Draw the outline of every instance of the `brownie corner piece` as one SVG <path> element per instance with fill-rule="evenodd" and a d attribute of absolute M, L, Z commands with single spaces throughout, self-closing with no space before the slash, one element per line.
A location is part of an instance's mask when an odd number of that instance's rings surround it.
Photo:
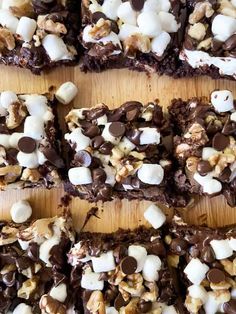
<path fill-rule="evenodd" d="M 99 1 L 82 1 L 82 30 L 81 39 L 84 50 L 84 56 L 82 59 L 82 69 L 86 71 L 94 71 L 98 72 L 110 68 L 122 68 L 124 67 L 141 71 L 155 72 L 173 75 L 177 68 L 179 62 L 178 57 L 178 53 L 180 49 L 183 35 L 186 16 L 186 8 L 185 1 L 154 1 L 150 0 L 136 1 L 131 0 L 124 2 L 117 0 L 110 2 L 109 0 Z"/>
<path fill-rule="evenodd" d="M 3 91 L 0 96 L 0 112 L 1 110 L 0 124 L 0 189 L 5 190 L 11 188 L 42 187 L 50 188 L 58 186 L 61 182 L 61 170 L 64 166 L 64 163 L 60 156 L 60 147 L 54 111 L 54 100 L 50 100 L 46 95 L 30 94 L 18 95 L 12 91 Z"/>
<path fill-rule="evenodd" d="M 95 308 L 101 313 L 171 313 L 175 314 L 179 313 L 176 303 L 176 293 L 174 285 L 174 281 L 168 268 L 166 258 L 166 251 L 162 239 L 161 233 L 157 230 L 140 227 L 134 230 L 120 230 L 111 234 L 85 233 L 80 233 L 79 238 L 79 242 L 74 245 L 68 255 L 68 261 L 73 266 L 72 286 L 77 283 L 76 290 L 80 285 L 80 293 L 83 304 L 84 313 L 93 313 Z M 79 285 L 77 279 L 77 278 L 79 278 Z"/>

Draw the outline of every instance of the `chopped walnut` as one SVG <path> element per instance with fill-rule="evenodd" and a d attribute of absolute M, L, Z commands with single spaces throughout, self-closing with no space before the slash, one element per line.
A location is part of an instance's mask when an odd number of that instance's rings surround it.
<path fill-rule="evenodd" d="M 131 55 L 131 56 L 135 55 L 137 51 L 141 51 L 142 53 L 146 53 L 150 52 L 151 48 L 151 43 L 149 37 L 145 35 L 139 34 L 135 34 L 128 37 L 123 41 L 124 51 L 126 55 Z"/>
<path fill-rule="evenodd" d="M 204 144 L 208 141 L 208 137 L 207 137 L 205 129 L 198 123 L 196 122 L 189 127 L 188 131 L 184 134 L 184 138 L 189 139 L 191 139 L 191 141 L 196 142 L 200 141 L 199 145 Z"/>
<path fill-rule="evenodd" d="M 1 269 L 0 274 L 3 275 L 7 274 L 8 273 L 16 270 L 16 268 L 15 264 L 10 264 L 6 265 Z"/>
<path fill-rule="evenodd" d="M 43 295 L 40 300 L 39 305 L 42 314 L 66 314 L 66 306 L 57 300 L 53 299 L 51 296 L 47 295 Z"/>
<path fill-rule="evenodd" d="M 188 34 L 190 37 L 199 41 L 203 40 L 206 34 L 206 28 L 203 23 L 197 22 L 199 23 L 196 23 L 190 26 L 189 31 L 188 29 Z"/>
<path fill-rule="evenodd" d="M 197 2 L 195 6 L 194 10 L 192 14 L 190 14 L 189 18 L 189 22 L 190 24 L 194 24 L 198 22 L 203 18 L 205 17 L 209 18 L 210 17 L 214 14 L 214 10 L 212 8 L 212 4 L 207 1 L 203 2 Z"/>
<path fill-rule="evenodd" d="M 231 284 L 229 282 L 223 281 L 222 282 L 215 284 L 217 283 L 210 283 L 210 286 L 212 290 L 226 290 L 230 288 L 231 288 Z"/>
<path fill-rule="evenodd" d="M 125 279 L 124 281 L 120 282 L 119 287 L 120 287 L 127 292 L 131 294 L 131 296 L 136 296 L 141 294 L 144 290 L 143 282 L 143 278 L 141 274 L 139 273 L 135 273 L 137 274 L 128 275 Z"/>
<path fill-rule="evenodd" d="M 8 115 L 6 118 L 6 125 L 8 129 L 14 129 L 19 126 L 27 115 L 26 107 L 20 102 L 16 101 L 9 106 L 8 111 L 9 114 Z"/>
<path fill-rule="evenodd" d="M 38 285 L 39 278 L 35 276 L 36 277 L 33 277 L 24 281 L 20 289 L 18 290 L 17 295 L 20 299 L 21 298 L 28 300 L 35 292 L 37 288 L 37 283 Z"/>
<path fill-rule="evenodd" d="M 24 1 L 20 1 L 19 4 L 12 6 L 9 8 L 12 14 L 19 18 L 25 16 L 29 17 L 33 17 L 34 16 L 34 12 L 31 0 L 22 0 Z"/>
<path fill-rule="evenodd" d="M 88 301 L 86 306 L 90 313 L 93 314 L 105 314 L 106 312 L 105 308 L 105 304 L 102 292 L 100 291 L 93 291 Z"/>
<path fill-rule="evenodd" d="M 226 259 L 220 261 L 222 265 L 223 265 L 226 272 L 232 276 L 236 276 L 236 259 L 234 259 L 232 263 L 230 260 Z"/>
<path fill-rule="evenodd" d="M 2 146 L 0 146 L 0 165 L 5 164 L 6 160 L 6 151 L 4 147 Z"/>
<path fill-rule="evenodd" d="M 7 226 L 7 225 L 3 227 L 0 234 L 0 246 L 1 246 L 13 243 L 17 241 L 17 237 L 18 229 L 13 227 Z"/>
<path fill-rule="evenodd" d="M 199 159 L 198 157 L 192 156 L 190 157 L 186 160 L 186 167 L 190 172 L 195 173 L 197 170 L 197 166 Z"/>
<path fill-rule="evenodd" d="M 231 296 L 230 291 L 222 289 L 223 290 L 219 290 L 211 291 L 208 293 L 211 294 L 216 299 L 219 304 L 222 303 L 220 304 L 227 302 L 231 299 Z"/>
<path fill-rule="evenodd" d="M 121 314 L 134 314 L 139 313 L 138 304 L 139 298 L 132 298 L 128 305 L 124 308 L 123 313 L 121 310 Z"/>
<path fill-rule="evenodd" d="M 144 152 L 131 151 L 129 154 L 129 156 L 133 156 L 135 158 L 139 160 L 143 160 L 146 156 L 146 153 Z"/>
<path fill-rule="evenodd" d="M 48 15 L 42 16 L 44 15 L 39 15 L 38 18 L 37 22 L 37 26 L 41 29 L 47 32 L 49 32 L 55 34 L 65 34 L 67 33 L 67 29 L 66 29 L 65 25 L 59 22 L 55 22 L 49 18 L 48 19 Z"/>
<path fill-rule="evenodd" d="M 177 144 L 175 152 L 178 157 L 182 158 L 188 153 L 191 148 L 189 144 L 183 143 L 182 143 L 178 145 Z"/>
<path fill-rule="evenodd" d="M 139 162 L 135 162 L 132 164 L 126 163 L 128 164 L 122 165 L 119 163 L 117 164 L 118 168 L 116 174 L 116 180 L 117 182 L 121 182 L 122 180 L 130 175 L 134 175 L 137 170 L 141 167 L 143 163 L 142 161 L 137 161 Z"/>
<path fill-rule="evenodd" d="M 9 30 L 10 29 L 4 28 L 0 28 L 0 50 L 4 50 L 2 49 L 6 48 L 11 51 L 12 50 L 15 48 L 15 39 L 13 35 Z"/>
<path fill-rule="evenodd" d="M 102 18 L 100 18 L 97 22 L 92 28 L 89 33 L 93 39 L 98 40 L 109 35 L 111 31 L 111 22 L 110 20 L 106 20 Z"/>
<path fill-rule="evenodd" d="M 18 165 L 8 165 L 10 166 L 0 167 L 0 176 L 4 176 L 4 178 L 5 184 L 6 184 L 10 183 L 15 182 L 16 179 L 20 176 L 22 171 L 22 167 Z"/>
<path fill-rule="evenodd" d="M 171 267 L 177 268 L 179 263 L 179 256 L 174 254 L 169 254 L 167 258 L 168 265 Z"/>
<path fill-rule="evenodd" d="M 218 10 L 218 12 L 224 15 L 229 16 L 235 18 L 236 18 L 236 10 L 234 6 L 231 1 L 227 0 L 221 0 L 220 2 L 220 6 Z"/>
<path fill-rule="evenodd" d="M 109 276 L 108 281 L 109 283 L 116 286 L 120 284 L 120 282 L 124 279 L 126 275 L 121 271 L 119 267 L 116 267 L 116 269 L 112 271 L 109 272 L 108 275 Z"/>
<path fill-rule="evenodd" d="M 198 313 L 198 312 L 202 306 L 203 304 L 202 300 L 198 298 L 192 298 L 192 297 L 188 295 L 186 298 L 185 303 L 185 305 L 187 309 L 190 313 Z"/>
<path fill-rule="evenodd" d="M 35 182 L 39 182 L 42 177 L 42 176 L 37 169 L 31 169 L 27 168 L 25 169 L 24 169 L 22 173 L 21 180 L 26 181 Z"/>
<path fill-rule="evenodd" d="M 129 301 L 131 297 L 130 293 L 129 293 L 123 289 L 119 286 L 119 291 L 121 294 L 125 302 L 128 302 Z"/>
<path fill-rule="evenodd" d="M 113 160 L 114 162 L 115 163 L 120 162 L 118 161 L 124 157 L 124 153 L 117 147 L 114 147 L 111 152 L 111 164 Z"/>
<path fill-rule="evenodd" d="M 145 282 L 145 287 L 146 287 L 150 290 L 145 292 L 140 296 L 142 297 L 139 297 L 147 302 L 152 301 L 150 302 L 155 302 L 157 299 L 159 294 L 158 289 L 158 288 L 155 282 Z"/>
<path fill-rule="evenodd" d="M 200 42 L 197 47 L 198 50 L 204 49 L 205 50 L 209 50 L 211 47 L 212 42 L 212 38 L 210 37 Z"/>

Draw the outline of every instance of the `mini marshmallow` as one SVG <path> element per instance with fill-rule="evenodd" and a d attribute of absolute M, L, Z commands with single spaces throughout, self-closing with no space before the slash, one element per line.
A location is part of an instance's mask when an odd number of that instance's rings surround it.
<path fill-rule="evenodd" d="M 229 242 L 228 240 L 212 240 L 210 243 L 211 246 L 215 254 L 216 259 L 220 260 L 223 259 L 227 258 L 231 256 L 232 256 L 233 252 L 232 248 L 230 247 Z"/>
<path fill-rule="evenodd" d="M 68 174 L 70 182 L 74 185 L 84 185 L 92 183 L 92 178 L 90 169 L 85 167 L 77 167 L 69 169 Z"/>
<path fill-rule="evenodd" d="M 153 185 L 159 185 L 162 181 L 164 177 L 164 171 L 162 167 L 160 165 L 156 164 L 143 164 L 139 169 L 137 173 L 138 177 L 142 182 Z"/>
<path fill-rule="evenodd" d="M 21 95 L 20 98 L 24 100 L 25 104 L 30 115 L 33 116 L 42 117 L 48 110 L 47 102 L 47 98 L 45 96 L 36 94 L 31 94 L 33 95 Z"/>
<path fill-rule="evenodd" d="M 133 10 L 129 1 L 125 2 L 122 2 L 118 8 L 117 13 L 118 18 L 124 23 L 126 23 L 132 25 L 136 25 L 137 13 L 137 12 Z"/>
<path fill-rule="evenodd" d="M 2 107 L 0 103 L 0 117 L 2 117 L 7 116 L 8 112 L 3 106 Z"/>
<path fill-rule="evenodd" d="M 17 305 L 14 310 L 12 314 L 33 314 L 32 308 L 28 305 L 25 304 L 25 303 L 21 303 Z"/>
<path fill-rule="evenodd" d="M 139 132 L 140 131 L 142 132 L 140 136 L 140 145 L 153 144 L 159 144 L 160 142 L 160 138 L 161 138 L 160 134 L 156 128 L 145 127 L 143 128 L 139 128 Z"/>
<path fill-rule="evenodd" d="M 128 256 L 131 256 L 135 258 L 137 262 L 137 268 L 135 272 L 137 273 L 142 271 L 143 269 L 144 264 L 147 257 L 147 251 L 144 247 L 137 245 L 130 245 L 128 249 Z"/>
<path fill-rule="evenodd" d="M 0 145 L 7 149 L 8 148 L 10 148 L 10 135 L 6 134 L 0 134 Z"/>
<path fill-rule="evenodd" d="M 27 250 L 29 246 L 29 241 L 24 241 L 20 239 L 18 239 L 18 242 L 20 246 L 23 250 Z"/>
<path fill-rule="evenodd" d="M 228 90 L 222 90 L 218 91 L 215 91 L 211 93 L 211 102 L 215 109 L 219 112 L 226 112 L 231 110 L 234 109 L 234 105 L 233 103 L 234 101 L 232 93 Z"/>
<path fill-rule="evenodd" d="M 159 13 L 161 10 L 161 1 L 151 0 L 146 0 L 144 3 L 143 10 L 141 11 L 146 12 L 152 12 Z"/>
<path fill-rule="evenodd" d="M 93 290 L 91 291 L 98 290 L 103 290 L 104 286 L 104 282 L 103 280 L 99 280 L 100 276 L 100 273 L 88 272 L 84 272 L 86 273 L 82 275 L 81 283 L 81 287 L 87 290 Z"/>
<path fill-rule="evenodd" d="M 104 125 L 108 122 L 107 117 L 108 116 L 104 114 L 104 115 L 96 119 L 97 125 L 99 126 L 100 125 Z"/>
<path fill-rule="evenodd" d="M 166 217 L 165 215 L 160 208 L 153 204 L 149 206 L 144 213 L 144 216 L 147 221 L 151 224 L 153 228 L 157 229 L 161 227 L 165 222 L 166 221 Z"/>
<path fill-rule="evenodd" d="M 105 183 L 108 184 L 112 186 L 114 186 L 116 182 L 115 176 L 116 172 L 114 168 L 108 165 L 104 165 L 103 171 L 104 170 L 106 174 L 106 179 Z"/>
<path fill-rule="evenodd" d="M 215 179 L 212 179 L 208 181 L 203 185 L 203 192 L 209 194 L 209 195 L 218 193 L 222 190 L 222 186 L 221 182 Z"/>
<path fill-rule="evenodd" d="M 215 155 L 218 155 L 219 153 L 218 151 L 211 147 L 204 147 L 202 151 L 202 158 L 203 160 L 207 160 L 211 157 Z"/>
<path fill-rule="evenodd" d="M 118 143 L 118 148 L 126 155 L 127 155 L 136 147 L 135 144 L 132 143 L 127 137 L 123 137 L 119 144 Z"/>
<path fill-rule="evenodd" d="M 151 51 L 155 53 L 159 57 L 163 55 L 164 52 L 171 40 L 171 36 L 166 32 L 161 32 L 157 37 L 153 38 L 153 40 L 151 42 Z"/>
<path fill-rule="evenodd" d="M 115 145 L 117 145 L 120 141 L 121 137 L 115 137 L 109 132 L 109 128 L 111 124 L 112 123 L 107 123 L 104 128 L 102 134 L 101 134 L 105 141 L 108 141 Z"/>
<path fill-rule="evenodd" d="M 159 277 L 158 271 L 161 269 L 161 261 L 159 257 L 155 255 L 149 255 L 146 257 L 145 264 L 144 262 L 142 273 L 143 277 L 145 280 L 150 282 L 157 281 Z"/>
<path fill-rule="evenodd" d="M 209 268 L 206 264 L 201 262 L 198 258 L 192 258 L 191 260 L 186 267 L 185 266 L 184 272 L 187 276 L 187 277 L 193 284 L 198 285 L 202 282 L 205 277 L 206 273 L 208 272 Z"/>
<path fill-rule="evenodd" d="M 207 299 L 207 292 L 203 286 L 199 285 L 193 285 L 188 288 L 188 292 L 190 296 L 191 297 L 195 299 L 199 299 L 202 300 L 203 303 L 205 303 Z"/>
<path fill-rule="evenodd" d="M 230 117 L 230 120 L 236 122 L 236 111 L 232 113 Z"/>
<path fill-rule="evenodd" d="M 25 222 L 31 217 L 32 213 L 32 209 L 28 201 L 24 200 L 21 200 L 13 204 L 10 210 L 11 217 L 14 222 L 17 223 L 23 223 Z"/>
<path fill-rule="evenodd" d="M 177 22 L 174 15 L 170 13 L 166 12 L 160 12 L 158 16 L 160 20 L 162 30 L 167 32 L 170 33 L 177 32 L 180 26 L 180 24 L 177 24 Z"/>
<path fill-rule="evenodd" d="M 236 288 L 232 288 L 231 291 L 231 297 L 234 299 L 236 299 Z"/>
<path fill-rule="evenodd" d="M 95 0 L 96 1 L 92 0 L 94 1 L 89 5 L 89 10 L 91 13 L 100 12 L 102 11 L 102 8 L 100 4 L 97 4 L 99 3 Z"/>
<path fill-rule="evenodd" d="M 60 240 L 55 236 L 51 238 L 47 240 L 46 240 L 40 245 L 39 252 L 39 258 L 45 263 L 47 267 L 52 267 L 52 266 L 49 260 L 50 258 L 50 251 L 54 246 L 58 245 Z"/>
<path fill-rule="evenodd" d="M 223 42 L 227 40 L 230 36 L 234 34 L 236 30 L 236 19 L 232 17 L 223 15 L 221 14 L 217 14 L 219 15 L 216 15 L 212 22 L 212 32 L 215 36 L 216 39 Z"/>
<path fill-rule="evenodd" d="M 234 251 L 236 251 L 236 238 L 231 237 L 228 241 L 229 245 L 232 249 Z"/>
<path fill-rule="evenodd" d="M 0 23 L 2 26 L 8 28 L 14 35 L 16 32 L 16 30 L 19 22 L 18 18 L 17 18 L 8 10 L 4 9 L 0 9 Z"/>
<path fill-rule="evenodd" d="M 33 152 L 29 154 L 24 153 L 20 151 L 19 151 L 17 155 L 17 160 L 20 166 L 25 167 L 30 169 L 34 169 L 38 167 L 39 166 L 38 159 L 36 152 Z"/>
<path fill-rule="evenodd" d="M 37 24 L 35 20 L 27 17 L 26 16 L 22 16 L 19 21 L 16 31 L 17 34 L 21 37 L 23 41 L 28 42 L 30 42 L 32 39 L 37 27 Z"/>
<path fill-rule="evenodd" d="M 75 84 L 69 81 L 64 83 L 63 83 L 56 92 L 55 95 L 55 96 L 59 102 L 65 105 L 69 104 L 76 96 L 78 92 L 78 89 Z"/>
<path fill-rule="evenodd" d="M 109 19 L 116 20 L 117 18 L 117 13 L 118 9 L 122 2 L 121 0 L 105 0 L 102 5 L 102 11 Z"/>
<path fill-rule="evenodd" d="M 127 24 L 123 24 L 120 26 L 120 30 L 118 36 L 121 41 L 123 41 L 127 38 L 135 34 L 140 34 L 141 32 L 141 30 L 136 26 Z"/>
<path fill-rule="evenodd" d="M 212 180 L 212 173 L 208 173 L 207 175 L 203 176 L 201 175 L 197 172 L 196 172 L 193 177 L 195 181 L 196 181 L 202 186 L 203 186 L 211 180 Z"/>
<path fill-rule="evenodd" d="M 52 61 L 57 61 L 67 59 L 73 59 L 72 55 L 71 54 L 68 50 L 66 45 L 62 39 L 56 35 L 52 34 L 49 34 L 45 36 L 42 41 L 42 45 L 45 49 L 47 53 Z"/>
<path fill-rule="evenodd" d="M 211 292 L 208 292 L 207 296 L 207 300 L 203 307 L 204 307 L 205 313 L 208 314 L 214 314 L 218 312 L 219 308 L 219 304 L 220 300 L 218 301 L 216 298 L 216 296 L 213 291 L 209 291 Z"/>
<path fill-rule="evenodd" d="M 91 257 L 93 269 L 95 273 L 106 272 L 108 272 L 115 269 L 116 268 L 113 253 L 113 251 L 109 251 L 106 253 L 101 254 L 99 257 Z"/>
<path fill-rule="evenodd" d="M 52 288 L 50 291 L 49 295 L 54 299 L 60 301 L 58 302 L 64 303 L 67 297 L 67 288 L 66 284 L 62 283 L 57 286 Z"/>
<path fill-rule="evenodd" d="M 119 312 L 113 307 L 106 307 L 105 313 L 108 314 L 119 314 Z"/>
<path fill-rule="evenodd" d="M 47 159 L 43 153 L 41 151 L 37 150 L 36 151 L 36 152 L 38 160 L 39 165 L 43 165 L 47 160 Z"/>
<path fill-rule="evenodd" d="M 152 38 L 158 36 L 161 32 L 162 31 L 161 24 L 160 20 L 158 16 L 155 12 L 147 11 L 149 12 L 144 12 L 139 15 L 137 19 L 137 23 L 140 29 L 143 34 L 148 36 Z"/>
<path fill-rule="evenodd" d="M 171 306 L 165 306 L 162 311 L 162 314 L 178 314 L 178 313 L 173 305 L 169 305 Z"/>
<path fill-rule="evenodd" d="M 15 132 L 11 134 L 9 140 L 10 147 L 17 148 L 18 148 L 18 143 L 20 139 L 21 138 L 25 136 L 24 133 L 21 133 Z"/>
<path fill-rule="evenodd" d="M 4 91 L 1 93 L 0 100 L 1 106 L 6 109 L 8 109 L 9 106 L 13 103 L 17 101 L 18 101 L 18 97 L 14 92 L 10 91 Z"/>
<path fill-rule="evenodd" d="M 45 133 L 44 126 L 44 122 L 40 117 L 32 116 L 27 116 L 25 120 L 24 127 L 24 132 L 25 136 L 28 136 L 36 140 L 40 140 L 44 137 Z"/>
<path fill-rule="evenodd" d="M 82 133 L 82 129 L 79 127 L 77 128 L 76 128 L 70 133 L 65 134 L 65 139 L 73 144 L 76 144 L 75 151 L 77 152 L 81 150 L 86 149 L 90 144 L 90 138 L 86 136 Z"/>

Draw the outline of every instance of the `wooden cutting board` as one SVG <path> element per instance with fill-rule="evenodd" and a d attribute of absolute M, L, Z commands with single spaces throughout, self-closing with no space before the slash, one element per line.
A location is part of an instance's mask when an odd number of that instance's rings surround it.
<path fill-rule="evenodd" d="M 49 87 L 53 86 L 57 87 L 65 81 L 73 81 L 79 88 L 79 93 L 74 102 L 74 107 L 90 107 L 100 102 L 104 102 L 111 107 L 117 107 L 127 100 L 137 100 L 145 103 L 158 98 L 162 106 L 166 109 L 171 99 L 180 97 L 186 99 L 195 96 L 208 96 L 213 89 L 227 89 L 232 90 L 236 98 L 236 83 L 231 81 L 221 80 L 215 81 L 205 77 L 189 79 L 181 79 L 177 80 L 166 77 L 160 77 L 154 74 L 150 75 L 143 73 L 138 73 L 126 70 L 115 70 L 109 71 L 99 74 L 85 74 L 80 72 L 79 67 L 71 68 L 63 68 L 57 69 L 48 74 L 37 76 L 32 75 L 29 71 L 0 66 L 0 90 L 12 90 L 18 93 L 42 93 L 47 92 Z M 98 204 L 99 209 L 98 214 L 100 219 L 93 217 L 90 219 L 85 229 L 91 231 L 96 231 L 107 232 L 113 231 L 120 227 L 127 228 L 134 228 L 141 224 L 146 224 L 142 214 L 149 204 L 149 202 L 129 201 L 124 200 L 122 201 L 117 200 L 106 204 Z M 58 207 L 61 197 L 64 195 L 63 188 L 50 190 L 38 189 L 15 190 L 4 192 L 0 192 L 1 219 L 10 217 L 9 210 L 13 202 L 22 199 L 28 199 L 34 208 L 34 217 L 43 217 L 55 215 L 59 211 Z M 236 208 L 231 208 L 227 206 L 222 196 L 211 199 L 204 197 L 191 208 L 180 210 L 187 222 L 196 224 L 204 222 L 213 227 L 236 223 Z M 87 212 L 92 205 L 77 198 L 72 200 L 71 209 L 76 227 L 78 231 L 83 223 Z M 59 110 L 59 119 L 63 127 L 64 117 L 71 107 L 60 105 Z M 173 212 L 171 209 L 164 209 L 170 217 Z"/>

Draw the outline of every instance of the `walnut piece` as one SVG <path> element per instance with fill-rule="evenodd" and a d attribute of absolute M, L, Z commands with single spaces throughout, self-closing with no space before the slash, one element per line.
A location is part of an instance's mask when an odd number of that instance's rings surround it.
<path fill-rule="evenodd" d="M 212 38 L 210 37 L 200 42 L 197 47 L 198 50 L 204 49 L 205 50 L 209 50 L 211 47 L 212 42 Z"/>
<path fill-rule="evenodd" d="M 145 282 L 145 287 L 146 287 L 150 290 L 145 292 L 141 295 L 141 299 L 145 300 L 147 302 L 152 301 L 150 302 L 155 302 L 157 299 L 159 294 L 158 289 L 158 288 L 155 282 Z"/>
<path fill-rule="evenodd" d="M 116 179 L 117 182 L 121 182 L 124 179 L 130 175 L 134 175 L 137 170 L 141 167 L 143 163 L 142 161 L 137 161 L 139 162 L 133 162 L 132 164 L 128 163 L 124 164 L 126 165 L 121 165 L 120 163 L 113 165 L 116 166 L 117 166 Z"/>
<path fill-rule="evenodd" d="M 0 28 L 0 50 L 4 50 L 2 49 L 6 48 L 11 51 L 12 50 L 15 48 L 15 39 L 13 35 L 10 31 L 9 29 L 5 28 Z"/>
<path fill-rule="evenodd" d="M 18 290 L 17 295 L 20 298 L 26 299 L 28 300 L 35 292 L 37 288 L 38 280 L 39 282 L 39 277 L 35 277 L 37 276 L 33 277 L 24 281 L 20 289 Z"/>
<path fill-rule="evenodd" d="M 169 266 L 172 267 L 177 268 L 179 263 L 179 256 L 174 254 L 169 254 L 167 257 L 167 261 Z"/>
<path fill-rule="evenodd" d="M 132 298 L 128 305 L 125 307 L 123 311 L 121 311 L 121 314 L 135 314 L 139 313 L 138 304 L 139 298 Z"/>
<path fill-rule="evenodd" d="M 199 22 L 197 23 L 196 23 L 190 26 L 189 31 L 188 29 L 188 34 L 190 37 L 199 41 L 203 40 L 206 34 L 206 29 L 204 25 L 205 24 L 203 24 Z"/>
<path fill-rule="evenodd" d="M 66 314 L 66 306 L 57 300 L 53 299 L 51 296 L 47 295 L 43 295 L 40 300 L 39 305 L 42 314 Z"/>
<path fill-rule="evenodd" d="M 27 168 L 25 169 L 24 169 L 22 173 L 21 180 L 26 181 L 35 182 L 39 182 L 42 177 L 42 176 L 37 169 L 31 169 Z"/>
<path fill-rule="evenodd" d="M 105 304 L 102 292 L 100 291 L 93 291 L 88 301 L 86 306 L 90 313 L 93 314 L 105 314 L 106 312 L 105 308 Z"/>
<path fill-rule="evenodd" d="M 19 2 L 19 4 L 14 3 L 16 4 L 14 6 L 10 6 L 10 8 L 9 8 L 12 14 L 19 18 L 25 16 L 29 17 L 33 17 L 34 16 L 34 12 L 31 0 L 23 0 Z"/>
<path fill-rule="evenodd" d="M 197 166 L 199 159 L 198 157 L 192 156 L 190 157 L 186 160 L 186 167 L 190 172 L 195 173 L 197 170 Z"/>
<path fill-rule="evenodd" d="M 109 35 L 111 31 L 111 22 L 110 20 L 106 20 L 102 18 L 100 18 L 97 22 L 92 28 L 89 33 L 93 39 L 94 38 L 96 40 L 100 40 L 100 39 Z"/>
<path fill-rule="evenodd" d="M 7 226 L 7 225 L 3 227 L 0 234 L 0 246 L 1 246 L 13 243 L 17 241 L 17 237 L 18 229 L 13 227 Z"/>
<path fill-rule="evenodd" d="M 198 313 L 198 312 L 202 306 L 203 304 L 202 300 L 198 298 L 192 298 L 191 296 L 187 295 L 185 302 L 185 305 L 187 309 L 190 313 Z"/>
<path fill-rule="evenodd" d="M 8 115 L 6 118 L 6 125 L 8 129 L 14 129 L 20 125 L 26 116 L 27 114 L 26 107 L 21 102 L 17 101 L 16 101 L 9 106 L 8 111 Z"/>
<path fill-rule="evenodd" d="M 198 22 L 203 18 L 205 17 L 209 18 L 210 17 L 214 14 L 214 10 L 212 9 L 212 5 L 207 1 L 205 2 L 197 2 L 195 6 L 194 10 L 192 14 L 190 14 L 189 18 L 189 22 L 190 24 L 194 24 Z"/>
<path fill-rule="evenodd" d="M 38 18 L 37 22 L 37 26 L 42 30 L 55 34 L 67 34 L 67 30 L 64 24 L 63 24 L 59 22 L 55 22 L 52 20 L 46 15 L 47 16 L 40 15 Z"/>
<path fill-rule="evenodd" d="M 136 296 L 140 294 L 144 291 L 143 280 L 143 278 L 141 274 L 139 273 L 135 273 L 137 274 L 128 275 L 125 279 L 125 281 L 120 282 L 119 287 L 120 287 L 127 292 L 130 293 L 131 296 Z"/>
<path fill-rule="evenodd" d="M 220 262 L 224 267 L 225 271 L 232 276 L 236 276 L 236 257 L 233 261 L 232 263 L 230 260 L 226 259 L 220 261 Z"/>
<path fill-rule="evenodd" d="M 137 51 L 141 51 L 143 53 L 149 53 L 151 49 L 151 43 L 149 37 L 145 35 L 139 34 L 135 34 L 130 36 L 129 36 L 123 41 L 124 51 L 126 55 L 131 55 L 131 56 L 135 55 Z"/>
<path fill-rule="evenodd" d="M 2 146 L 0 146 L 0 165 L 5 164 L 6 160 L 6 151 L 4 147 Z"/>
<path fill-rule="evenodd" d="M 224 15 L 229 16 L 235 18 L 236 18 L 236 10 L 233 4 L 228 0 L 221 0 L 220 2 L 220 6 L 218 10 L 218 12 Z"/>
<path fill-rule="evenodd" d="M 112 271 L 111 271 L 108 273 L 109 277 L 108 282 L 111 284 L 116 286 L 120 284 L 120 282 L 124 279 L 126 275 L 121 271 L 119 267 L 116 267 L 116 269 Z"/>

